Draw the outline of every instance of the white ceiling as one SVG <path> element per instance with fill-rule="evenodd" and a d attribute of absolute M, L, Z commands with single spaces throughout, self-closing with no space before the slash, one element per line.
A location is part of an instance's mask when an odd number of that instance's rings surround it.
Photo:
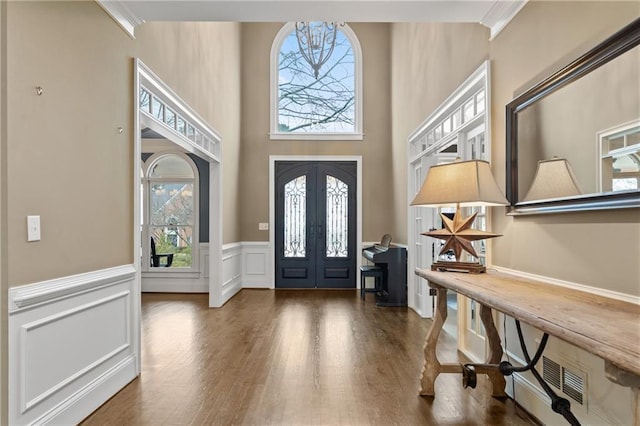
<path fill-rule="evenodd" d="M 219 21 L 242 22 L 282 22 L 307 20 L 349 22 L 457 22 L 480 23 L 490 28 L 492 39 L 517 13 L 528 0 L 327 0 L 323 1 L 311 0 L 95 0 L 130 34 L 134 36 L 135 26 L 145 22 L 160 21 Z"/>

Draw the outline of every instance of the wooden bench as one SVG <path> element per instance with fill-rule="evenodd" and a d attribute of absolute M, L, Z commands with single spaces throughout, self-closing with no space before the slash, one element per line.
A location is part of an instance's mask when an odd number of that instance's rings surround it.
<path fill-rule="evenodd" d="M 479 302 L 479 315 L 486 331 L 489 344 L 488 364 L 500 363 L 503 353 L 500 338 L 490 310 L 494 309 L 550 335 L 572 344 L 603 359 L 605 364 L 605 373 L 608 379 L 622 386 L 631 387 L 633 392 L 632 411 L 635 426 L 640 426 L 640 305 L 513 275 L 491 271 L 481 274 L 441 272 L 424 269 L 416 269 L 415 273 L 428 281 L 430 287 L 436 289 L 437 305 L 432 325 L 427 335 L 424 348 L 425 363 L 421 379 L 421 396 L 435 396 L 434 381 L 440 373 L 462 373 L 462 366 L 458 364 L 441 364 L 436 357 L 437 340 L 447 315 L 446 294 L 448 289 Z M 477 372 L 487 375 L 493 384 L 493 396 L 505 397 L 505 379 L 496 369 L 487 369 Z"/>

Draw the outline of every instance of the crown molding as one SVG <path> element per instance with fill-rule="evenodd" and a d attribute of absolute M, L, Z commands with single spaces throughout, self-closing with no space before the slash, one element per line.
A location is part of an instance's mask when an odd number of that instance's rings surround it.
<path fill-rule="evenodd" d="M 119 24 L 122 29 L 133 39 L 135 39 L 134 31 L 136 26 L 145 22 L 145 20 L 139 17 L 134 13 L 120 0 L 95 0 L 111 17 L 115 21 Z"/>
<path fill-rule="evenodd" d="M 494 1 L 494 3 L 480 22 L 482 24 L 490 29 L 490 40 L 493 40 L 498 34 L 517 14 L 524 6 L 528 0 L 519 0 L 499 1 Z"/>

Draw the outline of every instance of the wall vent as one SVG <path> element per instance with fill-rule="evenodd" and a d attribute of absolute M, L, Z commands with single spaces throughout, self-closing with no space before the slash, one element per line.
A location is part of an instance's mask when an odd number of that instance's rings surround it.
<path fill-rule="evenodd" d="M 556 362 L 550 359 L 543 355 L 543 377 L 546 382 L 554 386 L 560 390 L 561 388 L 561 366 Z"/>
<path fill-rule="evenodd" d="M 543 355 L 543 378 L 546 382 L 555 387 L 570 398 L 581 405 L 585 405 L 585 392 L 586 374 L 580 371 L 576 372 Z"/>
<path fill-rule="evenodd" d="M 563 382 L 562 389 L 565 394 L 577 402 L 582 405 L 584 396 L 584 378 L 580 375 L 573 372 L 564 367 L 563 368 Z"/>

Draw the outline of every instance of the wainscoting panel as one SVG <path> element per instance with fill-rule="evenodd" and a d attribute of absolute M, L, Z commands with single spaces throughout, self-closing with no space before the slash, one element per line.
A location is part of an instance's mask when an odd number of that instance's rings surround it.
<path fill-rule="evenodd" d="M 222 250 L 222 298 L 223 304 L 225 303 L 238 292 L 242 289 L 243 285 L 242 280 L 242 258 L 243 254 L 242 249 L 242 243 L 236 243 L 232 244 L 224 244 Z"/>
<path fill-rule="evenodd" d="M 135 306 L 139 301 L 133 265 L 119 267 L 12 288 L 9 293 L 9 424 L 61 424 L 76 423 L 84 418 L 126 384 L 137 376 L 136 350 L 139 326 Z"/>
<path fill-rule="evenodd" d="M 242 273 L 242 279 L 243 287 L 248 288 L 271 288 L 272 279 L 268 270 L 270 251 L 270 247 L 268 242 L 242 242 L 244 258 Z"/>

